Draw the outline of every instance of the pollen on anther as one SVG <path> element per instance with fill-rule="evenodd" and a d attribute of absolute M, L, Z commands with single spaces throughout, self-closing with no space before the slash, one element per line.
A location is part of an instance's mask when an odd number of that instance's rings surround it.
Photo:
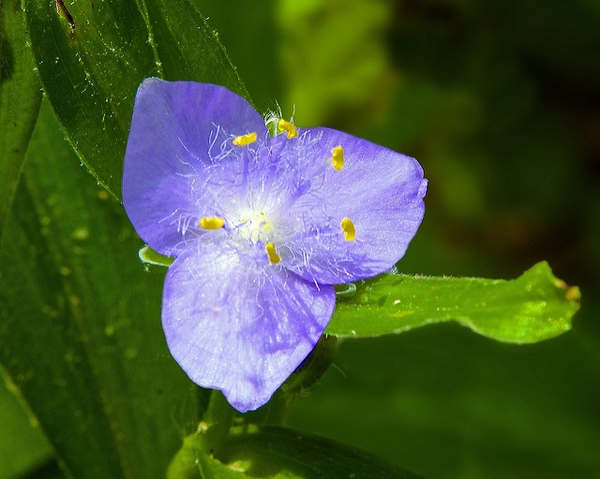
<path fill-rule="evenodd" d="M 356 233 L 354 223 L 349 218 L 345 217 L 346 218 L 343 218 L 340 225 L 344 233 L 344 239 L 347 241 L 354 241 Z"/>
<path fill-rule="evenodd" d="M 282 260 L 280 256 L 276 252 L 274 244 L 270 242 L 266 244 L 265 250 L 268 256 L 269 260 L 271 264 L 276 264 L 280 262 Z"/>
<path fill-rule="evenodd" d="M 199 223 L 202 228 L 208 230 L 215 230 L 219 229 L 223 227 L 225 223 L 224 219 L 220 217 L 202 217 Z"/>
<path fill-rule="evenodd" d="M 298 133 L 296 128 L 294 124 L 285 120 L 281 119 L 278 122 L 278 129 L 283 132 L 284 130 L 287 134 L 289 140 L 290 139 L 297 137 Z"/>
<path fill-rule="evenodd" d="M 233 139 L 233 144 L 237 146 L 245 146 L 250 144 L 256 141 L 257 139 L 257 134 L 254 132 L 245 135 L 237 136 Z"/>
<path fill-rule="evenodd" d="M 344 167 L 344 151 L 342 147 L 343 146 L 337 146 L 331 150 L 332 156 L 329 160 L 334 168 L 339 171 L 340 170 Z"/>

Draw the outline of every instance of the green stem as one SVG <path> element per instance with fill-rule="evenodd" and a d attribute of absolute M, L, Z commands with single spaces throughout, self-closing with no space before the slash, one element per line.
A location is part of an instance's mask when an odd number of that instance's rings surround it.
<path fill-rule="evenodd" d="M 200 454 L 199 436 L 197 432 L 183 439 L 184 440 L 181 448 L 173 458 L 167 470 L 166 477 L 168 479 L 201 479 L 200 472 L 197 463 L 198 454 Z"/>
<path fill-rule="evenodd" d="M 221 392 L 214 389 L 211 393 L 207 411 L 202 421 L 199 426 L 199 432 L 204 434 L 204 439 L 203 443 L 207 450 L 214 450 L 218 449 L 219 445 L 227 436 L 232 425 L 236 412 L 229 404 Z"/>
<path fill-rule="evenodd" d="M 211 394 L 207 410 L 196 432 L 184 438 L 182 446 L 170 463 L 167 473 L 167 479 L 201 479 L 198 463 L 198 455 L 209 455 L 218 450 L 220 446 L 228 436 L 234 418 L 235 412 L 225 399 L 221 392 L 214 390 Z"/>
<path fill-rule="evenodd" d="M 287 419 L 289 398 L 284 395 L 281 391 L 278 391 L 272 398 L 267 405 L 267 410 L 263 422 L 264 425 L 275 426 L 285 426 Z"/>

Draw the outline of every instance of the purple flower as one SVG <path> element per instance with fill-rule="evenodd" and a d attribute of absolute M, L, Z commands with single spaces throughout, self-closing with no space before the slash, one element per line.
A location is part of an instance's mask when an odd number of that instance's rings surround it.
<path fill-rule="evenodd" d="M 144 81 L 137 94 L 125 159 L 122 200 L 132 223 L 143 240 L 156 251 L 175 258 L 167 273 L 163 294 L 162 321 L 169 350 L 190 378 L 200 386 L 222 390 L 233 407 L 243 412 L 261 407 L 309 354 L 327 326 L 335 307 L 335 284 L 363 279 L 387 271 L 401 258 L 422 220 L 427 182 L 418 161 L 353 136 L 327 128 L 300 129 L 281 119 L 277 126 L 282 133 L 271 138 L 261 117 L 245 100 L 221 86 L 188 82 L 167 82 L 152 77 Z"/>

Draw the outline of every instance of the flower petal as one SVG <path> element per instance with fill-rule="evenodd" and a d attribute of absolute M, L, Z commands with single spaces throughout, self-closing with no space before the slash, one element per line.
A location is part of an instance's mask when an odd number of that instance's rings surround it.
<path fill-rule="evenodd" d="M 162 316 L 167 342 L 172 355 L 192 380 L 201 386 L 222 390 L 232 406 L 242 412 L 255 409 L 263 405 L 312 350 L 326 327 L 335 306 L 335 293 L 332 286 L 318 286 L 306 281 L 278 266 L 270 265 L 265 255 L 261 255 L 262 261 L 242 253 L 233 245 L 222 243 L 221 247 L 204 247 L 195 254 L 184 254 L 177 258 L 168 271 L 164 286 Z"/>
<path fill-rule="evenodd" d="M 424 215 L 424 198 L 427 187 L 422 168 L 416 160 L 359 138 L 327 128 L 315 128 L 301 131 L 295 145 L 292 139 L 282 155 L 282 161 L 288 162 L 291 169 L 304 172 L 304 181 L 311 184 L 303 187 L 308 191 L 296 200 L 288 213 L 289 221 L 300 220 L 303 226 L 285 245 L 295 256 L 295 264 L 286 264 L 290 269 L 308 280 L 314 280 L 321 284 L 333 284 L 357 280 L 379 274 L 391 268 L 404 254 Z M 332 164 L 332 155 L 338 155 L 337 166 Z"/>
<path fill-rule="evenodd" d="M 221 86 L 191 82 L 168 82 L 155 78 L 149 78 L 142 83 L 137 93 L 125 159 L 123 181 L 123 202 L 130 219 L 139 235 L 155 250 L 166 255 L 178 255 L 184 248 L 184 242 L 195 232 L 188 227 L 200 217 L 214 215 L 214 197 L 226 201 L 233 177 L 224 173 L 232 169 L 221 163 L 235 162 L 240 156 L 223 154 L 226 148 L 238 148 L 231 144 L 232 137 L 255 132 L 261 140 L 268 135 L 263 120 L 247 101 Z"/>

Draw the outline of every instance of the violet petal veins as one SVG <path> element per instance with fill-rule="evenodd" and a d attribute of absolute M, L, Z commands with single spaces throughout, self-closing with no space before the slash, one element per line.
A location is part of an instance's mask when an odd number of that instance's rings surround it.
<path fill-rule="evenodd" d="M 176 258 L 167 273 L 163 294 L 162 321 L 169 350 L 190 378 L 201 386 L 221 390 L 235 409 L 243 412 L 261 407 L 309 354 L 324 331 L 335 309 L 335 293 L 332 285 L 362 279 L 387 271 L 401 258 L 422 221 L 427 184 L 418 161 L 344 133 L 326 128 L 301 129 L 283 120 L 278 124 L 283 133 L 271 138 L 261 116 L 244 99 L 220 86 L 190 82 L 168 82 L 151 77 L 143 82 L 137 93 L 125 159 L 123 182 L 123 204 L 140 237 L 157 252 Z"/>

